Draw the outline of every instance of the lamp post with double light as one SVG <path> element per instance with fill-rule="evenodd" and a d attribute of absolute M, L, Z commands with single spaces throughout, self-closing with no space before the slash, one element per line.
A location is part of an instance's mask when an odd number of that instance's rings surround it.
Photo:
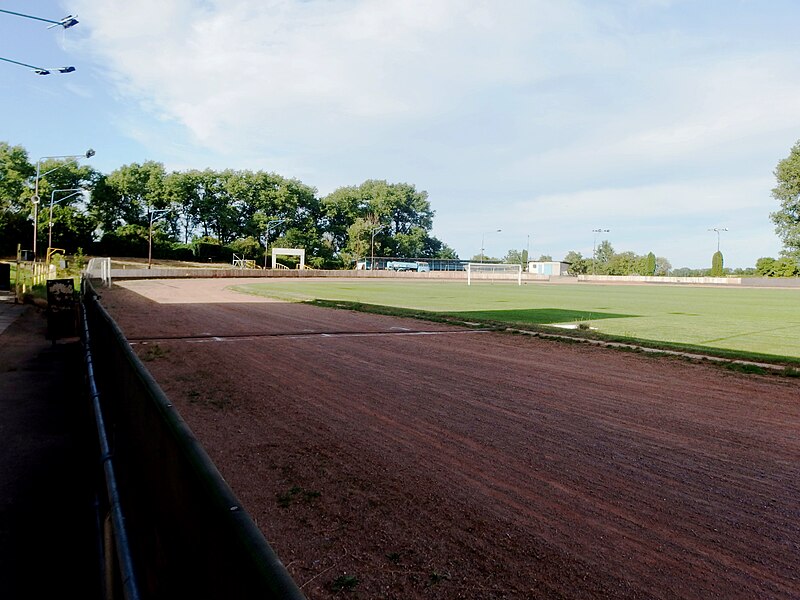
<path fill-rule="evenodd" d="M 726 232 L 729 230 L 726 228 L 709 228 L 708 231 L 713 231 L 717 233 L 717 252 L 721 251 L 720 250 L 720 232 L 724 231 Z"/>
<path fill-rule="evenodd" d="M 268 268 L 267 267 L 267 260 L 269 249 L 269 242 L 270 230 L 275 226 L 282 223 L 287 219 L 275 219 L 267 221 L 265 244 L 264 265 L 264 269 Z"/>
<path fill-rule="evenodd" d="M 485 238 L 485 234 L 486 233 L 482 234 L 481 251 L 481 258 L 480 262 L 483 263 L 485 258 L 485 254 L 484 252 L 485 248 L 484 246 Z M 495 229 L 497 230 L 493 231 L 498 233 L 502 231 L 501 229 Z"/>
<path fill-rule="evenodd" d="M 592 274 L 595 275 L 596 273 L 596 242 L 598 233 L 606 233 L 610 231 L 609 229 L 603 229 L 599 228 L 592 230 L 594 234 L 593 249 L 592 270 Z"/>
<path fill-rule="evenodd" d="M 54 197 L 57 192 L 73 192 L 57 201 L 61 202 L 86 191 L 83 188 L 71 188 L 67 189 L 56 189 L 51 192 L 51 198 L 49 210 L 49 216 L 48 225 L 49 229 L 48 238 L 48 259 L 49 257 L 49 253 L 52 246 L 53 213 Z"/>
<path fill-rule="evenodd" d="M 40 157 L 37 161 L 37 167 L 36 176 L 34 184 L 34 194 L 31 199 L 34 207 L 34 223 L 33 246 L 33 259 L 36 260 L 37 254 L 38 222 L 38 210 L 40 201 L 39 192 L 39 183 L 41 178 L 63 167 L 68 163 L 63 163 L 44 173 L 40 172 L 42 160 L 58 160 L 62 159 L 69 160 L 76 160 L 82 158 L 90 158 L 95 155 L 95 151 L 91 148 L 81 155 L 70 155 L 50 156 Z"/>
<path fill-rule="evenodd" d="M 149 224 L 148 249 L 148 269 L 151 269 L 152 261 L 152 248 L 153 226 L 154 223 L 160 215 L 170 212 L 170 209 L 154 209 L 150 211 Z"/>
<path fill-rule="evenodd" d="M 527 236 L 527 242 L 524 260 L 522 266 L 523 270 L 529 271 L 529 265 L 531 260 L 530 255 L 530 233 Z"/>
<path fill-rule="evenodd" d="M 386 227 L 385 225 L 380 225 L 371 229 L 371 253 L 370 270 L 374 270 L 374 240 L 377 233 Z"/>

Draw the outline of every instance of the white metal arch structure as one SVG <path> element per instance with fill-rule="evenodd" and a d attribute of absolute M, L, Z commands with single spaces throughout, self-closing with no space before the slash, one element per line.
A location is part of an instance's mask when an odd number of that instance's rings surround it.
<path fill-rule="evenodd" d="M 272 248 L 272 269 L 276 268 L 276 257 L 280 255 L 287 256 L 287 255 L 300 257 L 300 263 L 299 268 L 300 270 L 304 269 L 305 265 L 305 249 L 280 248 Z"/>

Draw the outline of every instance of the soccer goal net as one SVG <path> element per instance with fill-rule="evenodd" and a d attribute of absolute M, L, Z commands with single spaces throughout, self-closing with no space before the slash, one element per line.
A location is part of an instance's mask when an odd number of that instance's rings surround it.
<path fill-rule="evenodd" d="M 487 281 L 491 282 L 512 281 L 516 281 L 518 285 L 521 285 L 522 275 L 522 266 L 518 264 L 477 263 L 476 263 L 468 263 L 466 267 L 468 286 L 475 282 L 482 282 Z"/>

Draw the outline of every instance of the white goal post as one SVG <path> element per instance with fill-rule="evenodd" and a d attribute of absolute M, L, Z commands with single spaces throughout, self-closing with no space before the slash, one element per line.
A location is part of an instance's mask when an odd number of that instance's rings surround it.
<path fill-rule="evenodd" d="M 522 279 L 522 265 L 518 264 L 476 263 L 468 263 L 466 266 L 468 286 L 474 281 L 488 281 L 492 282 L 499 281 L 516 281 L 518 285 L 521 285 Z"/>

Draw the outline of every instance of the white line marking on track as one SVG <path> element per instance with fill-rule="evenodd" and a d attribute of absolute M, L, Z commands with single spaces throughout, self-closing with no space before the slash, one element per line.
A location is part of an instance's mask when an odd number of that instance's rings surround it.
<path fill-rule="evenodd" d="M 202 337 L 157 338 L 141 339 L 129 341 L 130 345 L 144 345 L 154 342 L 175 342 L 198 343 L 222 342 L 250 341 L 268 338 L 293 339 L 318 338 L 365 337 L 426 336 L 470 334 L 488 333 L 490 330 L 464 330 L 462 331 L 405 331 L 383 332 L 348 332 L 326 333 L 322 332 L 314 333 L 280 334 L 248 335 L 241 335 L 225 337 L 218 336 Z"/>

